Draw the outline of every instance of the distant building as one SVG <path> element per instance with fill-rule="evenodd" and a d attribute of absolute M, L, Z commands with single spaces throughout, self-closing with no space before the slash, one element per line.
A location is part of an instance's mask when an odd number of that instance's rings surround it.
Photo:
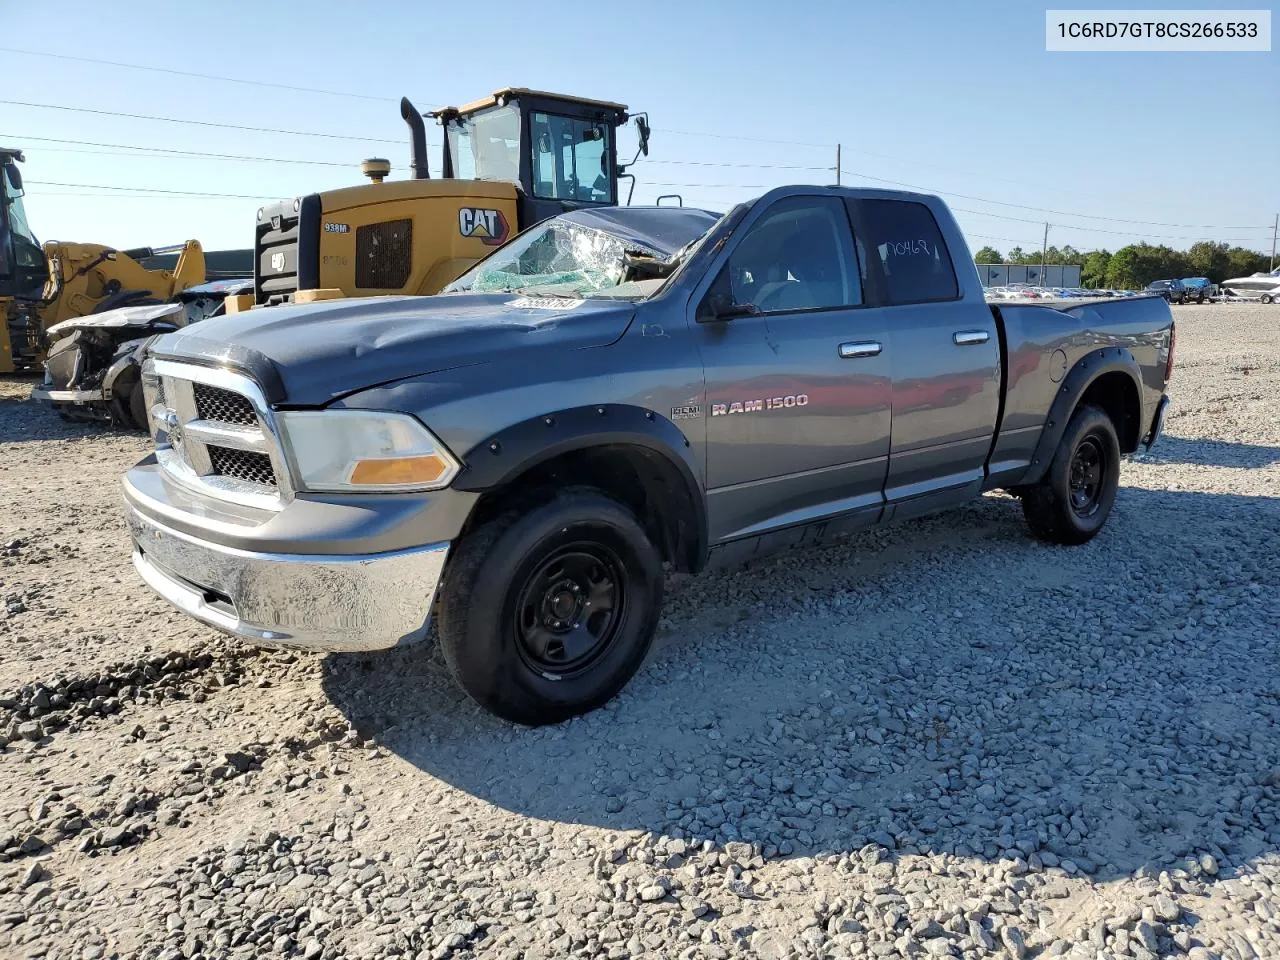
<path fill-rule="evenodd" d="M 987 287 L 1021 283 L 1033 286 L 1076 288 L 1081 286 L 1081 265 L 1046 264 L 1042 270 L 1041 265 L 1013 264 L 988 264 L 978 263 L 976 265 L 982 284 Z"/>
<path fill-rule="evenodd" d="M 207 280 L 250 278 L 254 277 L 254 252 L 252 248 L 227 250 L 204 250 Z M 165 269 L 172 270 L 176 265 L 178 253 L 160 254 L 141 260 L 141 265 L 149 269 Z"/>

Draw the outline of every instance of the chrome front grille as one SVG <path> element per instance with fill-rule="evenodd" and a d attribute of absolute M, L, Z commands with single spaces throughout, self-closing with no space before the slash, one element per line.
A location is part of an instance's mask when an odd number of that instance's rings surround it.
<path fill-rule="evenodd" d="M 223 423 L 246 425 L 256 425 L 258 421 L 251 402 L 247 397 L 228 390 L 197 382 L 193 384 L 193 392 L 198 416 L 202 419 Z"/>
<path fill-rule="evenodd" d="M 152 415 L 156 430 L 157 460 L 175 480 L 216 498 L 276 509 L 293 495 L 271 412 L 259 387 L 252 379 L 230 371 L 165 360 L 155 360 L 154 373 L 157 380 Z"/>
<path fill-rule="evenodd" d="M 210 445 L 208 449 L 214 474 L 266 486 L 274 486 L 276 482 L 269 455 Z"/>

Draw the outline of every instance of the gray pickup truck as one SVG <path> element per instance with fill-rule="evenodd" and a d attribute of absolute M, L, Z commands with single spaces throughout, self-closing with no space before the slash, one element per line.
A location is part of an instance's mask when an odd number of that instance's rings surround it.
<path fill-rule="evenodd" d="M 252 310 L 163 336 L 151 346 L 142 371 L 156 449 L 123 479 L 135 566 L 145 582 L 191 616 L 249 641 L 334 651 L 388 648 L 424 638 L 434 610 L 445 661 L 467 694 L 498 715 L 523 724 L 554 722 L 599 706 L 617 693 L 644 661 L 658 619 L 666 567 L 691 572 L 954 506 L 999 487 L 1018 496 L 1033 534 L 1057 544 L 1082 544 L 1101 530 L 1116 497 L 1121 456 L 1156 442 L 1164 419 L 1175 345 L 1171 311 L 1159 296 L 1086 304 L 1062 310 L 1036 305 L 988 305 L 958 225 L 937 197 L 889 191 L 793 186 L 773 190 L 723 216 L 673 207 L 592 209 L 566 213 L 527 230 L 434 297 L 347 300 Z"/>

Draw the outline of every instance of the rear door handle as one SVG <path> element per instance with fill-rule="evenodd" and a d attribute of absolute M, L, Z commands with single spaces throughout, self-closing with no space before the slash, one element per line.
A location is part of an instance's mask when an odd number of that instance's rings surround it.
<path fill-rule="evenodd" d="M 953 340 L 956 345 L 973 345 L 985 343 L 989 340 L 989 332 L 982 330 L 964 330 L 953 333 Z"/>
<path fill-rule="evenodd" d="M 839 344 L 839 357 L 847 359 L 877 356 L 882 352 L 882 343 L 877 341 L 854 341 Z"/>

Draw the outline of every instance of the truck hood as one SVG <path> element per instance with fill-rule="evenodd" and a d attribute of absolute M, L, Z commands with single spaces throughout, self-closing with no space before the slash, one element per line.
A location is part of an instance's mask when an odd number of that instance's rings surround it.
<path fill-rule="evenodd" d="M 490 361 L 517 352 L 530 355 L 542 350 L 571 350 L 605 346 L 622 337 L 636 309 L 632 302 L 528 297 L 509 293 L 424 297 L 388 297 L 340 300 L 261 308 L 202 321 L 199 325 L 160 337 L 148 351 L 153 356 L 238 367 L 255 377 L 272 403 L 294 406 L 321 406 L 352 392 L 392 381 Z"/>

